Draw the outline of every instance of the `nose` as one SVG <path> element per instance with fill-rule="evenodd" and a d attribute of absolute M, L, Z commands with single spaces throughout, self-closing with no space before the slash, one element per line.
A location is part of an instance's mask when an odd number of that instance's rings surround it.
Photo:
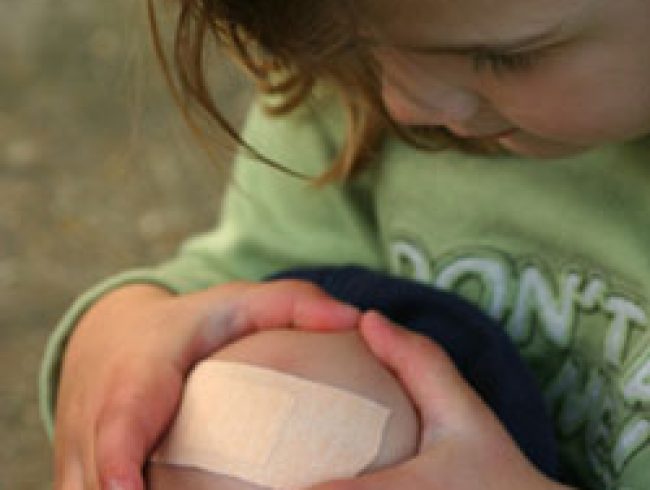
<path fill-rule="evenodd" d="M 387 109 L 393 118 L 398 122 L 405 125 L 423 125 L 455 127 L 472 126 L 471 122 L 477 117 L 481 104 L 481 100 L 479 95 L 461 87 L 455 87 L 438 82 L 427 81 L 426 89 L 411 90 L 406 83 L 400 84 L 384 78 L 382 82 L 382 96 Z"/>

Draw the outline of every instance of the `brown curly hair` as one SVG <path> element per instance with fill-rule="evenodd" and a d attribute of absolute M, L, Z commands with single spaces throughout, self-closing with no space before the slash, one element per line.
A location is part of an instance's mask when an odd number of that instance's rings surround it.
<path fill-rule="evenodd" d="M 348 122 L 346 143 L 329 171 L 316 180 L 323 182 L 347 178 L 368 163 L 386 131 L 391 131 L 419 148 L 438 149 L 452 146 L 473 152 L 493 152 L 497 149 L 483 142 L 460 140 L 442 128 L 407 129 L 395 122 L 386 109 L 381 94 L 379 67 L 373 58 L 369 45 L 361 41 L 362 17 L 354 0 L 180 0 L 173 45 L 173 59 L 176 77 L 173 77 L 163 49 L 153 0 L 146 0 L 155 51 L 172 92 L 188 123 L 195 132 L 201 133 L 192 115 L 192 109 L 197 109 L 212 118 L 236 142 L 265 163 L 291 173 L 279 163 L 266 158 L 245 142 L 219 110 L 210 92 L 205 73 L 205 49 L 209 40 L 226 49 L 252 77 L 260 93 L 279 95 L 280 104 L 266 107 L 267 112 L 276 115 L 286 114 L 301 104 L 310 93 L 316 83 L 323 82 L 337 88 L 347 110 Z"/>

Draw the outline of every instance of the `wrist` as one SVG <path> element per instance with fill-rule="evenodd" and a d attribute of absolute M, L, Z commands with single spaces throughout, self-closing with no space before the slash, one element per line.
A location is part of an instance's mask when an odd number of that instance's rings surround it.
<path fill-rule="evenodd" d="M 136 284 L 122 287 L 114 290 L 102 296 L 87 309 L 76 321 L 63 356 L 64 365 L 76 356 L 72 354 L 79 345 L 91 345 L 95 351 L 104 348 L 107 341 L 106 333 L 123 327 L 128 328 L 134 324 L 132 317 L 157 302 L 164 301 L 173 297 L 172 293 L 160 287 L 146 284 Z M 78 354 L 83 354 L 89 347 L 84 347 Z"/>
<path fill-rule="evenodd" d="M 174 297 L 174 294 L 162 287 L 150 284 L 131 284 L 116 289 L 106 294 L 93 304 L 78 321 L 78 326 L 87 323 L 99 317 L 113 317 L 114 315 L 131 308 L 140 308 L 150 303 L 156 302 Z"/>

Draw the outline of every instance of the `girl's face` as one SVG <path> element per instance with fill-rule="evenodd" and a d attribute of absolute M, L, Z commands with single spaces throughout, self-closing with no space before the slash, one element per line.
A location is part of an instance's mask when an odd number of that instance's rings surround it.
<path fill-rule="evenodd" d="M 650 0 L 367 0 L 372 37 L 379 40 L 373 48 L 383 72 L 383 96 L 388 109 L 397 121 L 411 126 L 444 126 L 460 137 L 489 137 L 514 153 L 527 156 L 556 157 L 579 152 L 604 143 L 633 139 L 650 133 Z"/>

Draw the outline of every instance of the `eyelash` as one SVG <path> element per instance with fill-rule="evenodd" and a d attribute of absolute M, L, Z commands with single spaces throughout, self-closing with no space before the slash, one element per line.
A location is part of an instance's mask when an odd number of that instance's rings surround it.
<path fill-rule="evenodd" d="M 491 72 L 498 76 L 506 72 L 525 72 L 530 70 L 535 60 L 535 53 L 500 53 L 485 51 L 479 51 L 471 55 L 474 71 L 478 73 L 482 72 L 485 68 L 489 68 Z"/>

